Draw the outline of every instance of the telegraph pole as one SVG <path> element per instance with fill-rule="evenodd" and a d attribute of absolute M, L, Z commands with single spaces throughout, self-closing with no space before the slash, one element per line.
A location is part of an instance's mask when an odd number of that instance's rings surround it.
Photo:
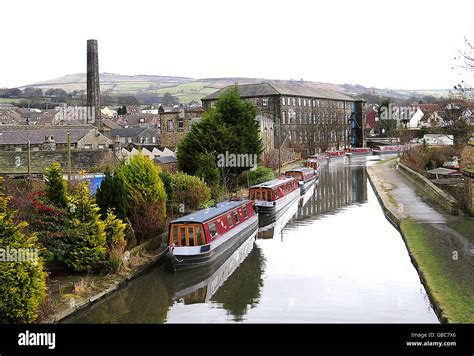
<path fill-rule="evenodd" d="M 71 177 L 71 143 L 70 132 L 68 129 L 67 136 L 67 156 L 68 174 L 68 183 L 70 183 Z"/>

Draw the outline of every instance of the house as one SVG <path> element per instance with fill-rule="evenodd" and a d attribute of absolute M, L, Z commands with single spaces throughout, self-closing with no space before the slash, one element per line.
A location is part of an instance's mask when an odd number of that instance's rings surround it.
<path fill-rule="evenodd" d="M 129 128 L 113 129 L 106 134 L 112 139 L 116 141 L 117 137 L 120 142 L 121 146 L 133 145 L 138 147 L 150 145 L 151 146 L 159 144 L 159 132 L 152 128 L 147 127 L 145 128 Z"/>
<path fill-rule="evenodd" d="M 453 145 L 454 143 L 454 139 L 453 135 L 435 134 L 425 134 L 422 140 L 427 143 L 425 144 L 432 145 Z"/>
<path fill-rule="evenodd" d="M 148 106 L 141 110 L 142 115 L 143 114 L 147 114 L 158 115 L 159 113 L 159 107 L 152 106 Z"/>
<path fill-rule="evenodd" d="M 116 116 L 117 116 L 117 111 L 110 108 L 106 106 L 105 107 L 101 109 L 101 114 L 107 118 L 112 118 Z"/>
<path fill-rule="evenodd" d="M 115 123 L 119 125 L 124 128 L 143 128 L 148 127 L 155 128 L 159 128 L 160 122 L 159 115 L 149 114 L 134 113 L 134 114 L 119 115 L 115 120 Z"/>
<path fill-rule="evenodd" d="M 274 123 L 275 146 L 281 147 L 287 139 L 290 146 L 305 156 L 329 149 L 340 149 L 352 146 L 365 146 L 365 101 L 335 91 L 323 89 L 308 83 L 281 84 L 281 82 L 267 82 L 258 84 L 236 85 L 241 98 L 254 104 L 258 114 L 271 119 Z M 215 104 L 219 97 L 234 86 L 228 86 L 201 99 L 204 109 L 211 107 Z"/>
<path fill-rule="evenodd" d="M 181 139 L 189 132 L 193 123 L 199 122 L 203 112 L 204 111 L 202 107 L 177 107 L 163 113 L 160 118 L 160 142 L 162 146 L 176 148 Z"/>
<path fill-rule="evenodd" d="M 0 131 L 0 151 L 27 151 L 29 142 L 31 151 L 46 151 L 63 150 L 67 149 L 68 135 L 70 131 L 70 138 L 71 148 L 75 150 L 104 150 L 109 148 L 114 143 L 95 128 L 90 126 L 70 127 L 66 128 L 59 126 L 48 126 L 50 127 L 24 125 L 18 126 L 1 127 Z"/>
<path fill-rule="evenodd" d="M 154 162 L 158 165 L 164 170 L 172 173 L 177 171 L 178 167 L 178 162 L 176 158 L 172 156 L 161 156 L 163 157 L 158 157 L 154 159 Z"/>

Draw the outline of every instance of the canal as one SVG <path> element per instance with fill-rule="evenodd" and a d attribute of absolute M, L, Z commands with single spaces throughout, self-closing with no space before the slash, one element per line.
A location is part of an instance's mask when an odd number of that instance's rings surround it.
<path fill-rule="evenodd" d="M 319 184 L 305 194 L 304 199 L 291 205 L 276 221 L 262 222 L 257 235 L 244 242 L 231 257 L 219 265 L 198 273 L 169 274 L 158 266 L 140 277 L 131 281 L 123 288 L 64 321 L 71 323 L 209 323 L 236 322 L 277 323 L 439 323 L 412 263 L 400 234 L 386 219 L 367 178 L 365 165 L 375 163 L 362 158 L 330 163 L 323 167 Z"/>

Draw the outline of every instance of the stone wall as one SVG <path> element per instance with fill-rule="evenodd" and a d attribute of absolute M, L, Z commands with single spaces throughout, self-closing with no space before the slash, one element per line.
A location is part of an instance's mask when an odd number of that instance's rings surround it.
<path fill-rule="evenodd" d="M 433 183 L 422 175 L 414 171 L 403 164 L 399 163 L 399 172 L 409 181 L 431 201 L 437 205 L 445 211 L 451 214 L 458 214 L 459 210 L 459 204 L 455 198 L 449 194 L 445 192 L 439 188 Z"/>
<path fill-rule="evenodd" d="M 116 163 L 118 160 L 110 148 L 105 150 L 95 150 L 71 151 L 71 157 L 72 171 L 77 172 L 81 170 L 88 170 L 90 167 L 103 165 L 109 163 Z M 28 170 L 28 152 L 1 151 L 0 154 L 0 174 L 27 174 Z M 31 152 L 31 173 L 41 173 L 50 165 L 54 162 L 60 162 L 66 171 L 67 167 L 67 150 L 57 150 L 55 151 L 39 151 Z"/>
<path fill-rule="evenodd" d="M 465 177 L 465 189 L 466 193 L 465 200 L 466 207 L 469 213 L 473 216 L 474 216 L 474 165 L 470 168 L 466 168 L 462 170 L 463 173 Z"/>

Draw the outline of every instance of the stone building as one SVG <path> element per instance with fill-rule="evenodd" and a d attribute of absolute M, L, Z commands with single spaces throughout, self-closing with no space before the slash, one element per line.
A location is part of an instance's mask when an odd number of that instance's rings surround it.
<path fill-rule="evenodd" d="M 266 154 L 270 152 L 274 149 L 274 125 L 272 120 L 268 118 L 258 114 L 256 119 L 259 124 L 259 135 L 262 141 L 264 150 L 263 153 Z"/>
<path fill-rule="evenodd" d="M 190 130 L 192 124 L 199 121 L 203 112 L 202 107 L 192 107 L 190 108 L 175 108 L 162 114 L 160 118 L 160 144 L 165 147 L 175 149 L 180 141 Z"/>
<path fill-rule="evenodd" d="M 44 151 L 63 150 L 67 149 L 67 133 L 70 132 L 70 136 L 71 148 L 75 150 L 96 150 L 107 149 L 113 144 L 112 140 L 101 134 L 95 126 L 76 126 L 68 128 L 57 126 L 3 126 L 0 131 L 0 151 L 14 151 L 18 152 L 27 150 L 29 141 L 31 151 Z"/>
<path fill-rule="evenodd" d="M 159 133 L 157 130 L 147 127 L 149 128 L 130 128 L 112 129 L 108 134 L 112 140 L 118 140 L 122 146 L 126 146 L 130 145 L 138 147 L 155 146 L 159 145 Z"/>
<path fill-rule="evenodd" d="M 365 146 L 365 101 L 356 99 L 350 96 L 334 91 L 321 89 L 303 84 L 260 83 L 260 84 L 237 85 L 238 90 L 241 98 L 254 103 L 258 113 L 274 121 L 274 138 L 276 147 L 290 147 L 305 156 L 329 149 L 341 149 L 353 146 Z M 233 87 L 229 86 L 209 95 L 202 99 L 204 109 L 213 106 L 221 94 Z"/>

